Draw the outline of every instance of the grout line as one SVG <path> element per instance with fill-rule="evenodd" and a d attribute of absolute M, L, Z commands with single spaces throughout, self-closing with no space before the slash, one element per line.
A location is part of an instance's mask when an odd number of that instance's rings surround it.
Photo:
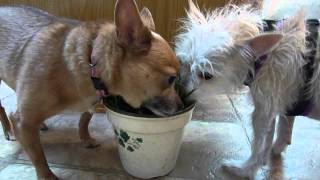
<path fill-rule="evenodd" d="M 120 176 L 131 177 L 130 175 L 126 173 L 124 169 L 112 169 L 114 168 L 107 169 L 95 168 L 91 167 L 87 167 L 72 165 L 64 164 L 48 163 L 50 168 L 55 168 L 72 170 L 89 172 L 94 173 L 100 174 Z M 19 159 L 19 160 L 13 163 L 7 165 L 16 164 L 31 166 L 33 167 L 32 163 L 28 160 Z M 183 178 L 175 176 L 171 176 L 169 175 L 164 177 L 172 178 L 176 178 L 179 180 L 195 180 L 197 179 L 189 178 Z"/>
<path fill-rule="evenodd" d="M 1 171 L 7 167 L 13 164 L 15 164 L 16 160 L 17 159 L 9 158 L 0 158 L 0 162 L 6 165 L 2 167 L 0 167 L 0 171 Z"/>
<path fill-rule="evenodd" d="M 15 95 L 15 93 L 10 93 L 12 94 L 7 95 L 4 97 L 0 98 L 0 100 L 3 100 L 7 98 Z"/>
<path fill-rule="evenodd" d="M 52 168 L 66 169 L 73 170 L 83 171 L 96 173 L 113 174 L 122 175 L 126 175 L 125 173 L 121 172 L 122 171 L 114 168 L 106 169 L 105 169 L 89 167 L 80 166 L 67 164 L 60 163 L 62 164 L 54 163 L 48 163 L 49 167 Z M 31 162 L 28 160 L 23 159 L 19 159 L 13 164 L 19 164 L 24 165 L 33 166 Z"/>
<path fill-rule="evenodd" d="M 1 163 L 5 163 L 6 164 L 2 167 L 0 167 L 0 172 L 4 169 L 8 167 L 10 164 L 11 166 L 11 164 L 4 162 L 3 162 L 0 160 Z"/>

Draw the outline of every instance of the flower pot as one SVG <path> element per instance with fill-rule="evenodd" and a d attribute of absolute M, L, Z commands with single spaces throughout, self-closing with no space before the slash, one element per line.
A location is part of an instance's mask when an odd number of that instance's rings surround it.
<path fill-rule="evenodd" d="M 111 107 L 107 105 L 107 116 L 113 125 L 118 145 L 118 149 L 123 167 L 130 175 L 140 178 L 147 179 L 166 175 L 174 169 L 180 149 L 185 125 L 191 120 L 192 115 L 194 108 L 194 103 L 187 108 L 173 116 L 161 118 L 157 117 L 139 117 L 135 114 L 121 112 L 117 112 Z"/>

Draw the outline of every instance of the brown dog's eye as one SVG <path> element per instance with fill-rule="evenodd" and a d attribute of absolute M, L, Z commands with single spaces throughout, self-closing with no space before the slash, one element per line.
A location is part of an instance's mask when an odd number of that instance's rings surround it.
<path fill-rule="evenodd" d="M 176 79 L 176 76 L 171 76 L 168 78 L 168 82 L 170 85 L 173 84 Z"/>

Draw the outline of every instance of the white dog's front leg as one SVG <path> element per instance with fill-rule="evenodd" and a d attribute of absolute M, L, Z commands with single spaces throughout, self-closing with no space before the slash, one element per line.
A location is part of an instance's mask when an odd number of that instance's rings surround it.
<path fill-rule="evenodd" d="M 287 146 L 291 144 L 292 134 L 293 126 L 295 117 L 293 116 L 280 116 L 280 118 L 278 124 L 277 137 L 276 141 L 273 146 L 272 152 L 276 155 L 279 155 Z"/>
<path fill-rule="evenodd" d="M 230 173 L 239 177 L 253 179 L 255 175 L 258 168 L 266 163 L 269 157 L 271 150 L 274 133 L 275 125 L 275 115 L 268 115 L 265 113 L 258 112 L 256 108 L 253 113 L 252 120 L 252 124 L 254 132 L 254 136 L 252 148 L 252 152 L 250 158 L 245 162 L 243 166 L 239 167 L 233 166 L 224 166 L 225 169 Z"/>

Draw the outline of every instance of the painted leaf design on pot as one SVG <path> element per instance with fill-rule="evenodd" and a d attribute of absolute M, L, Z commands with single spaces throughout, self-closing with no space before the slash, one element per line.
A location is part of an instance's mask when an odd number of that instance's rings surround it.
<path fill-rule="evenodd" d="M 138 138 L 136 139 L 139 143 L 143 143 L 143 139 L 142 138 Z"/>
<path fill-rule="evenodd" d="M 118 138 L 118 140 L 119 144 L 125 148 L 125 145 L 122 139 L 120 138 Z"/>
<path fill-rule="evenodd" d="M 143 144 L 143 139 L 139 137 L 140 138 L 130 137 L 129 135 L 126 131 L 119 129 L 121 130 L 114 129 L 114 132 L 118 141 L 118 142 L 122 147 L 131 152 L 135 152 L 133 151 L 140 149 L 142 142 Z"/>
<path fill-rule="evenodd" d="M 120 137 L 124 140 L 122 141 L 127 142 L 130 138 L 131 137 L 127 134 L 128 133 L 122 130 L 120 130 Z"/>
<path fill-rule="evenodd" d="M 128 146 L 127 149 L 128 151 L 133 152 L 135 150 L 130 146 Z"/>
<path fill-rule="evenodd" d="M 119 134 L 117 130 L 115 129 L 114 128 L 114 132 L 117 137 Z"/>

